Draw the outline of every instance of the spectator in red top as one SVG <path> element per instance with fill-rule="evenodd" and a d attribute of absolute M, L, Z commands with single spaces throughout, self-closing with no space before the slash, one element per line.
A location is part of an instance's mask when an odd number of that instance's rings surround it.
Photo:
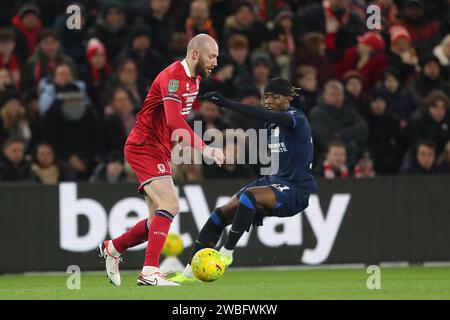
<path fill-rule="evenodd" d="M 363 87 L 365 91 L 372 88 L 378 81 L 381 77 L 383 71 L 387 66 L 387 59 L 384 52 L 385 44 L 383 39 L 380 34 L 376 32 L 368 31 L 358 38 L 358 42 L 357 46 L 347 49 L 344 56 L 335 66 L 334 71 L 337 78 L 342 79 L 345 73 L 352 69 L 358 70 L 361 75 L 363 83 Z"/>
<path fill-rule="evenodd" d="M 14 37 L 14 32 L 10 29 L 0 29 L 0 68 L 6 68 L 11 75 L 15 86 L 18 90 L 20 88 L 21 74 L 21 65 L 19 60 L 14 51 L 16 44 Z"/>
<path fill-rule="evenodd" d="M 400 78 L 403 83 L 407 83 L 420 69 L 419 60 L 416 53 L 415 49 L 412 45 L 412 41 L 411 36 L 407 29 L 400 25 L 392 26 L 389 31 L 391 44 L 389 52 L 387 54 L 389 66 L 396 68 L 399 72 Z"/>
<path fill-rule="evenodd" d="M 187 41 L 191 40 L 194 36 L 200 33 L 205 33 L 217 40 L 216 32 L 213 26 L 213 22 L 210 18 L 209 9 L 209 3 L 205 0 L 196 0 L 191 3 L 190 8 L 190 12 L 189 16 L 186 20 L 185 26 Z"/>
<path fill-rule="evenodd" d="M 39 7 L 33 4 L 29 3 L 22 6 L 19 10 L 18 14 L 12 18 L 12 24 L 14 27 L 16 32 L 17 46 L 17 52 L 21 60 L 24 61 L 34 53 L 38 40 L 38 35 L 42 27 L 42 23 L 40 17 L 41 13 Z"/>

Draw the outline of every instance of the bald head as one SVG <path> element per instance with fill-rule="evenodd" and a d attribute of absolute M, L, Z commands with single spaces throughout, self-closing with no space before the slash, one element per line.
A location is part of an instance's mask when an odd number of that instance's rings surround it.
<path fill-rule="evenodd" d="M 197 50 L 201 50 L 207 48 L 213 48 L 215 47 L 218 51 L 218 47 L 216 42 L 212 37 L 207 34 L 202 33 L 193 37 L 189 42 L 187 48 L 187 54 L 189 55 L 190 51 L 195 49 Z"/>
<path fill-rule="evenodd" d="M 187 48 L 186 59 L 190 67 L 195 74 L 204 77 L 208 76 L 212 70 L 217 64 L 218 50 L 218 46 L 215 40 L 210 36 L 206 34 L 202 33 L 195 36 L 189 41 Z"/>

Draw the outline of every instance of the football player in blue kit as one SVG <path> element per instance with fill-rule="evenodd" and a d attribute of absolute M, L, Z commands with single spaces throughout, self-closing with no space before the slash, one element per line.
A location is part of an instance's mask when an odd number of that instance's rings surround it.
<path fill-rule="evenodd" d="M 276 171 L 244 186 L 224 205 L 215 209 L 201 230 L 196 241 L 190 259 L 201 249 L 215 247 L 225 227 L 231 224 L 231 228 L 225 243 L 220 250 L 226 265 L 231 265 L 233 258 L 233 252 L 237 243 L 245 231 L 249 230 L 252 225 L 256 226 L 261 225 L 264 216 L 288 217 L 298 214 L 308 207 L 310 194 L 317 191 L 316 181 L 311 173 L 313 157 L 313 149 L 311 129 L 304 112 L 291 106 L 295 90 L 287 80 L 276 78 L 269 81 L 264 90 L 263 101 L 265 108 L 250 106 L 231 101 L 216 92 L 206 93 L 203 98 L 220 106 L 266 122 L 268 147 L 271 152 L 272 163 L 276 159 L 277 164 Z M 188 264 L 182 274 L 178 273 L 171 277 L 172 281 L 183 283 L 197 281 L 192 272 L 191 264 Z"/>

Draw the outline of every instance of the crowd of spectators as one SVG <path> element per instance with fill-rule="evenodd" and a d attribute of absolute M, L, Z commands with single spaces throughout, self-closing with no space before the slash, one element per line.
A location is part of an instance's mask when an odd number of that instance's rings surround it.
<path fill-rule="evenodd" d="M 200 92 L 219 91 L 226 97 L 260 108 L 263 88 L 271 77 L 283 77 L 300 89 L 292 104 L 306 113 L 312 126 L 314 145 L 314 174 L 326 178 L 371 177 L 389 174 L 450 174 L 450 2 L 445 0 L 426 1 L 420 0 L 274 0 L 227 1 L 216 0 L 77 0 L 81 15 L 79 28 L 69 28 L 67 22 L 72 13 L 65 9 L 75 1 L 53 0 L 26 1 L 18 0 L 1 0 L 0 9 L 0 182 L 32 182 L 52 184 L 64 181 L 113 182 L 134 181 L 135 177 L 123 157 L 123 146 L 154 78 L 169 64 L 184 57 L 187 43 L 197 33 L 207 33 L 218 41 L 220 50 L 218 65 L 209 78 L 202 81 Z M 258 175 L 260 166 L 232 163 L 246 150 L 235 141 L 224 146 L 229 163 L 221 168 L 199 164 L 173 166 L 175 181 L 200 181 L 206 178 L 252 178 Z M 263 123 L 220 108 L 204 100 L 187 119 L 193 127 L 196 120 L 202 120 L 202 129 L 259 129 L 265 127 Z M 376 4 L 380 9 L 379 29 L 368 29 L 366 7 Z"/>

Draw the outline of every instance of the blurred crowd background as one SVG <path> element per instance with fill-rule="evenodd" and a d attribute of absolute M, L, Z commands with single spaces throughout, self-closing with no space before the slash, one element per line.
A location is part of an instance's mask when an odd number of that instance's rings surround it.
<path fill-rule="evenodd" d="M 314 147 L 314 174 L 327 178 L 359 178 L 400 174 L 450 174 L 450 0 L 380 0 L 370 1 L 356 0 L 292 1 L 270 0 L 236 1 L 195 0 L 82 0 L 75 2 L 81 9 L 81 28 L 72 30 L 67 27 L 67 8 L 74 1 L 54 0 L 26 1 L 0 0 L 0 182 L 32 182 L 53 184 L 64 181 L 114 182 L 136 181 L 123 156 L 123 146 L 154 77 L 170 63 L 185 56 L 187 42 L 197 33 L 206 33 L 218 40 L 220 51 L 219 62 L 211 77 L 202 81 L 201 92 L 218 91 L 227 97 L 260 108 L 263 88 L 271 77 L 283 77 L 301 89 L 291 105 L 307 113 L 313 131 Z M 173 166 L 174 179 L 178 182 L 195 182 L 210 178 L 251 178 L 259 175 L 259 166 L 233 163 L 221 167 L 198 164 Z M 262 129 L 264 123 L 222 110 L 207 101 L 198 103 L 189 118 L 189 124 L 201 119 L 203 129 L 216 128 L 224 133 L 226 129 Z M 381 10 L 380 29 L 368 30 L 366 8 L 374 3 Z M 236 160 L 245 149 L 231 138 L 225 153 Z"/>

